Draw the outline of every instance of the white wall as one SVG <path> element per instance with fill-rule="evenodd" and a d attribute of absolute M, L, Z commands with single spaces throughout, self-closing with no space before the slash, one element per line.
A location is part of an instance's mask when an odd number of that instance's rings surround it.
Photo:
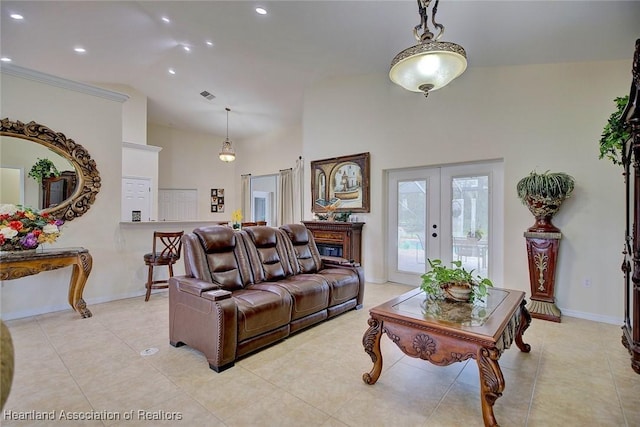
<path fill-rule="evenodd" d="M 103 83 L 97 83 L 97 85 L 106 89 L 128 95 L 129 99 L 122 104 L 122 142 L 146 145 L 147 141 L 147 96 L 131 87 L 126 85 L 111 84 Z"/>
<path fill-rule="evenodd" d="M 159 179 L 158 188 L 167 189 L 198 189 L 198 219 L 214 221 L 230 221 L 231 213 L 236 207 L 233 196 L 236 192 L 236 186 L 240 176 L 235 173 L 235 162 L 226 163 L 219 160 L 218 154 L 225 136 L 217 136 L 175 129 L 170 127 L 150 123 L 148 127 L 148 143 L 163 148 L 159 155 Z M 225 213 L 210 213 L 211 202 L 210 190 L 215 188 L 223 188 L 229 198 L 225 202 Z"/>
<path fill-rule="evenodd" d="M 240 176 L 244 174 L 250 174 L 254 176 L 277 174 L 281 170 L 295 167 L 297 158 L 302 155 L 302 127 L 296 126 L 241 141 L 241 143 L 234 145 L 236 153 L 235 169 L 238 189 L 240 189 Z M 241 205 L 241 196 L 239 190 L 235 194 L 235 203 L 238 209 Z M 304 187 L 304 191 L 310 191 L 310 183 Z"/>
<path fill-rule="evenodd" d="M 365 276 L 368 281 L 379 282 L 386 280 L 384 265 L 385 250 L 386 203 L 384 173 L 386 169 L 464 162 L 483 159 L 505 159 L 505 258 L 504 287 L 529 291 L 527 259 L 523 232 L 534 222 L 532 216 L 516 197 L 515 186 L 519 179 L 534 169 L 567 172 L 575 177 L 577 187 L 573 197 L 566 202 L 553 222 L 563 233 L 556 279 L 556 298 L 564 313 L 616 322 L 622 318 L 622 276 L 620 271 L 624 216 L 623 184 L 620 169 L 603 160 L 598 160 L 598 142 L 603 126 L 614 107 L 612 98 L 628 93 L 632 60 L 626 61 L 488 68 L 471 68 L 451 85 L 433 93 L 426 99 L 421 95 L 407 92 L 392 84 L 385 75 L 371 75 L 325 81 L 308 90 L 305 96 L 303 127 L 304 133 L 303 153 L 307 166 L 311 160 L 369 151 L 371 155 L 371 214 L 357 215 L 365 220 L 363 249 Z M 310 196 L 306 193 L 305 216 L 311 219 Z M 591 278 L 592 286 L 585 289 L 582 281 Z M 310 179 L 307 167 L 305 177 L 307 184 Z"/>
<path fill-rule="evenodd" d="M 620 271 L 623 229 L 623 186 L 620 168 L 598 158 L 598 138 L 613 107 L 612 99 L 629 91 L 631 60 L 582 64 L 565 64 L 491 68 L 472 68 L 446 88 L 436 91 L 425 100 L 421 95 L 408 93 L 390 83 L 385 75 L 369 75 L 321 82 L 306 93 L 302 127 L 234 143 L 238 160 L 228 165 L 217 159 L 223 137 L 192 133 L 156 125 L 148 125 L 148 143 L 161 147 L 159 187 L 196 188 L 203 193 L 198 204 L 203 220 L 229 219 L 231 211 L 239 206 L 240 174 L 265 175 L 294 166 L 298 155 L 305 156 L 305 217 L 311 219 L 309 164 L 314 159 L 371 151 L 371 213 L 360 215 L 365 221 L 363 253 L 367 281 L 386 281 L 384 268 L 385 216 L 384 171 L 393 168 L 444 164 L 503 157 L 505 164 L 505 259 L 504 286 L 529 292 L 525 243 L 522 232 L 534 222 L 531 215 L 515 196 L 515 183 L 532 169 L 570 172 L 578 184 L 573 198 L 567 201 L 554 221 L 563 233 L 558 271 L 556 297 L 565 314 L 581 315 L 615 323 L 622 317 L 622 278 Z M 21 121 L 34 120 L 47 125 L 82 144 L 95 159 L 102 178 L 101 192 L 88 213 L 68 224 L 56 246 L 87 246 L 94 257 L 94 267 L 84 292 L 89 304 L 143 293 L 144 271 L 142 256 L 150 244 L 150 226 L 126 227 L 119 224 L 122 150 L 122 105 L 110 100 L 2 74 L 2 116 Z M 9 318 L 67 308 L 66 295 L 70 271 L 64 269 L 2 283 L 2 318 Z M 208 190 L 219 187 L 236 196 L 235 205 L 228 205 L 226 214 L 210 214 Z M 591 288 L 581 286 L 585 277 L 592 280 Z"/>
<path fill-rule="evenodd" d="M 3 117 L 26 122 L 33 120 L 65 135 L 84 147 L 95 161 L 101 176 L 101 187 L 94 203 L 86 214 L 66 224 L 59 239 L 52 245 L 61 247 L 82 246 L 88 248 L 93 257 L 93 270 L 88 280 L 84 294 L 86 301 L 108 300 L 115 295 L 123 295 L 131 292 L 131 275 L 124 269 L 113 267 L 125 264 L 118 246 L 120 208 L 122 117 L 122 100 L 118 101 L 56 86 L 30 79 L 7 74 L 3 68 L 1 84 L 1 105 Z M 68 308 L 67 299 L 68 285 L 71 272 L 70 267 L 15 280 L 2 282 L 2 293 L 1 310 L 3 319 Z"/>

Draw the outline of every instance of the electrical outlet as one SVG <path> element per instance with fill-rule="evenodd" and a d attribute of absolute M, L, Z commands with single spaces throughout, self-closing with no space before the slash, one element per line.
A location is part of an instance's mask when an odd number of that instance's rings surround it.
<path fill-rule="evenodd" d="M 592 282 L 590 278 L 585 278 L 583 282 L 583 286 L 586 288 L 590 288 L 592 286 Z"/>

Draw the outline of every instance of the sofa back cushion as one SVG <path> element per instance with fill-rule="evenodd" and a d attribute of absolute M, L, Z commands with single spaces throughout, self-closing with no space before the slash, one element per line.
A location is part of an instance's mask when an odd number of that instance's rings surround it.
<path fill-rule="evenodd" d="M 286 238 L 279 229 L 266 226 L 252 226 L 243 230 L 246 234 L 248 240 L 246 246 L 254 275 L 254 279 L 256 283 L 263 281 L 277 281 L 293 274 L 292 268 L 290 264 L 286 246 Z"/>
<path fill-rule="evenodd" d="M 237 232 L 227 226 L 212 226 L 196 228 L 192 234 L 196 238 L 188 237 L 190 244 L 197 241 L 198 246 L 190 251 L 185 251 L 185 264 L 187 264 L 186 256 L 199 261 L 194 275 L 193 268 L 187 268 L 187 273 L 199 279 L 209 281 L 220 285 L 223 289 L 231 291 L 243 288 L 253 282 L 253 276 L 248 261 L 244 240 L 241 236 L 241 232 Z M 197 256 L 192 256 L 193 251 Z"/>
<path fill-rule="evenodd" d="M 312 233 L 302 224 L 288 224 L 280 227 L 287 235 L 292 245 L 290 252 L 292 256 L 290 261 L 295 273 L 316 273 L 321 269 L 322 263 L 319 252 L 315 243 Z"/>

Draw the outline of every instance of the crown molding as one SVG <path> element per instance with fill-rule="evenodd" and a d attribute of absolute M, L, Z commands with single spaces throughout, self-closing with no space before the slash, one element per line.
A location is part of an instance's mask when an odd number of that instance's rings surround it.
<path fill-rule="evenodd" d="M 12 64 L 2 63 L 0 66 L 0 72 L 10 75 L 70 90 L 87 94 L 122 103 L 128 100 L 129 96 L 124 94 L 78 82 L 62 78 Z"/>
<path fill-rule="evenodd" d="M 122 144 L 123 148 L 133 149 L 137 150 L 155 152 L 160 152 L 162 149 L 162 147 L 155 146 L 142 144 L 133 143 L 127 142 L 123 142 Z"/>

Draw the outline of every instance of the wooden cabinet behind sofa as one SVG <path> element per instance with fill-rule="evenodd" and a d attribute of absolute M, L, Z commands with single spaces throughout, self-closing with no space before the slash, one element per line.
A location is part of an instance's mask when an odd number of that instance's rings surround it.
<path fill-rule="evenodd" d="M 361 245 L 363 222 L 316 221 L 301 221 L 313 235 L 318 249 L 322 255 L 333 256 L 338 256 L 362 264 Z"/>

